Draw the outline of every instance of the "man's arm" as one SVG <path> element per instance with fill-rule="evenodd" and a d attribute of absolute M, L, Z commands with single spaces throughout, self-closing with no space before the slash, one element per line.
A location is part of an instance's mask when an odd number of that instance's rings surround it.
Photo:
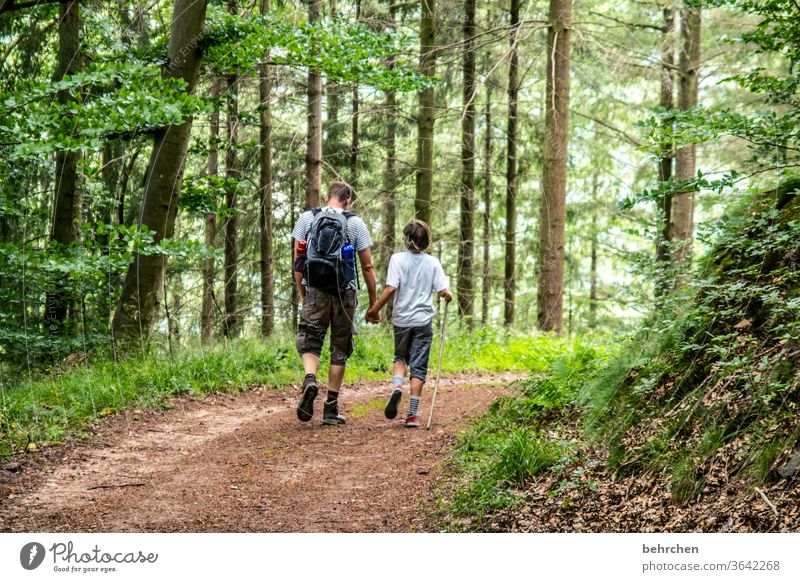
<path fill-rule="evenodd" d="M 369 304 L 370 308 L 374 305 L 377 300 L 377 294 L 376 289 L 377 287 L 375 269 L 372 261 L 371 248 L 366 248 L 358 253 L 364 280 L 366 284 L 369 298 Z"/>

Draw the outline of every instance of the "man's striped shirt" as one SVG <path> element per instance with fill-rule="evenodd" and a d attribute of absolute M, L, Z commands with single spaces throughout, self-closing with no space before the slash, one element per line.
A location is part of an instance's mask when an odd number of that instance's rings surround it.
<path fill-rule="evenodd" d="M 359 252 L 371 247 L 373 242 L 365 224 L 362 219 L 356 216 L 352 216 L 347 221 L 347 230 L 348 242 Z M 292 232 L 292 238 L 295 240 L 306 240 L 315 217 L 312 211 L 309 210 L 302 213 L 298 219 Z M 342 209 L 326 207 L 322 211 L 330 211 L 343 212 Z"/>

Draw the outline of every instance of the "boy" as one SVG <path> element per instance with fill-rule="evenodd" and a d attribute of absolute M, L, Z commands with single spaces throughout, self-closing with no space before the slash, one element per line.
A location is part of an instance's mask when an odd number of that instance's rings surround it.
<path fill-rule="evenodd" d="M 419 427 L 419 407 L 423 387 L 426 380 L 427 368 L 433 335 L 432 320 L 435 313 L 431 296 L 433 291 L 448 302 L 452 300 L 452 295 L 448 288 L 448 280 L 438 259 L 426 253 L 431 241 L 431 234 L 428 224 L 419 220 L 412 220 L 403 229 L 404 243 L 409 252 L 395 253 L 390 260 L 385 288 L 375 304 L 366 313 L 367 321 L 378 321 L 380 310 L 395 293 L 393 312 L 395 355 L 392 381 L 393 389 L 384 410 L 386 418 L 392 419 L 396 417 L 406 370 L 410 366 L 411 395 L 405 423 L 405 427 Z"/>

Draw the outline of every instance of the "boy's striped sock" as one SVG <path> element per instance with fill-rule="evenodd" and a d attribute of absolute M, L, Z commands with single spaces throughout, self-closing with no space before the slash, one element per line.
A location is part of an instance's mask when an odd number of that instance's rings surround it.
<path fill-rule="evenodd" d="M 411 395 L 409 403 L 408 416 L 418 416 L 419 410 L 419 405 L 421 401 L 421 396 L 415 396 Z"/>

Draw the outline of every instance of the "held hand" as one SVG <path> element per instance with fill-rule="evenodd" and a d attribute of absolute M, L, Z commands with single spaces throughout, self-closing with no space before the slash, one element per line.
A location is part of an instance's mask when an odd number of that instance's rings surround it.
<path fill-rule="evenodd" d="M 439 293 L 439 298 L 444 298 L 447 303 L 451 302 L 453 298 L 452 292 L 449 289 L 445 289 Z"/>
<path fill-rule="evenodd" d="M 369 308 L 365 315 L 365 319 L 368 323 L 377 324 L 381 322 L 381 317 L 379 312 Z"/>

